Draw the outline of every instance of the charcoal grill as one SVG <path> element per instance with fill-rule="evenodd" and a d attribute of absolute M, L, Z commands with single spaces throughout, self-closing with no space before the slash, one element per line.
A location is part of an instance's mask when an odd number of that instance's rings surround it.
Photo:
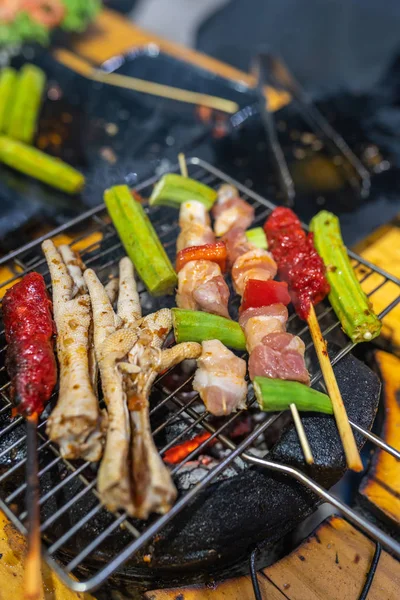
<path fill-rule="evenodd" d="M 152 405 L 151 416 L 157 419 L 154 427 L 160 453 L 200 431 L 208 431 L 212 436 L 172 469 L 176 477 L 185 465 L 203 452 L 210 440 L 218 438 L 227 451 L 219 463 L 206 471 L 203 478 L 187 491 L 181 493 L 176 503 L 168 514 L 152 518 L 144 523 L 133 520 L 121 512 L 111 513 L 103 508 L 96 493 L 96 468 L 87 463 L 62 459 L 57 448 L 47 438 L 45 432 L 46 412 L 38 427 L 39 445 L 41 528 L 47 562 L 70 588 L 78 592 L 90 591 L 101 585 L 112 575 L 122 570 L 124 564 L 136 557 L 151 567 L 151 554 L 165 531 L 169 532 L 181 517 L 199 508 L 196 502 L 207 491 L 207 502 L 213 502 L 213 490 L 217 490 L 215 480 L 240 457 L 244 462 L 257 467 L 256 472 L 276 473 L 286 481 L 295 481 L 297 486 L 301 486 L 308 499 L 308 512 L 315 509 L 318 499 L 329 503 L 351 522 L 394 555 L 400 558 L 400 544 L 373 523 L 337 498 L 323 487 L 317 470 L 313 479 L 292 464 L 286 464 L 258 456 L 252 450 L 257 439 L 277 421 L 277 415 L 267 417 L 237 445 L 229 435 L 230 427 L 243 411 L 227 417 L 218 428 L 209 421 L 209 415 L 198 407 L 196 395 L 184 402 L 180 393 L 190 379 L 190 375 L 172 392 L 165 387 L 167 373 L 159 377 L 155 385 L 159 399 Z M 124 252 L 104 206 L 100 205 L 67 224 L 11 253 L 0 260 L 0 266 L 7 266 L 11 271 L 10 279 L 1 287 L 9 286 L 21 275 L 32 270 L 40 271 L 49 283 L 49 273 L 39 245 L 44 238 L 73 234 L 73 249 L 85 242 L 87 246 L 81 255 L 87 266 L 94 268 L 103 282 L 107 279 Z M 11 418 L 11 401 L 9 395 L 9 382 L 4 364 L 5 349 L 4 342 L 0 354 L 0 507 L 19 530 L 24 534 L 26 514 L 24 505 L 26 448 L 25 426 L 21 417 Z M 247 201 L 254 205 L 257 225 L 262 225 L 274 205 L 201 159 L 193 158 L 187 160 L 190 176 L 212 187 L 218 187 L 223 181 L 235 185 Z M 380 314 L 381 319 L 400 302 L 400 280 L 350 252 L 355 266 L 363 269 L 363 280 L 376 278 L 370 293 L 370 297 L 384 286 L 392 286 L 393 299 Z M 171 209 L 155 207 L 148 212 L 169 254 L 173 259 L 178 226 L 175 214 Z M 375 415 L 373 410 L 370 421 L 361 426 L 360 421 L 351 422 L 359 444 L 367 439 L 399 460 L 400 453 L 369 430 Z M 341 330 L 329 304 L 318 307 L 321 328 L 328 341 Z M 331 346 L 331 357 L 333 365 L 345 364 L 354 345 L 342 336 L 340 346 Z M 289 330 L 305 339 L 307 356 L 314 352 L 307 327 L 293 314 L 289 320 Z M 166 305 L 165 299 L 152 299 L 141 286 L 140 291 L 144 312 L 149 313 Z M 160 434 L 175 422 L 183 420 L 185 424 L 174 437 L 160 442 Z M 146 197 L 157 179 L 157 175 L 137 186 L 137 190 Z M 321 373 L 316 366 L 312 376 L 312 385 L 321 385 Z M 342 457 L 336 475 L 336 480 L 345 472 Z M 293 490 L 292 499 L 301 493 L 297 487 Z M 335 479 L 323 481 L 330 487 Z M 194 559 L 192 566 L 195 571 L 199 564 Z M 254 398 L 250 397 L 247 402 L 252 405 Z M 301 519 L 307 510 L 298 514 Z M 166 301 L 172 306 L 173 298 Z"/>

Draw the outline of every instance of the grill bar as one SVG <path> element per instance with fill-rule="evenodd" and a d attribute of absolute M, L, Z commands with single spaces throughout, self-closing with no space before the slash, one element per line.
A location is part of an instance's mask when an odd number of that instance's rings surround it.
<path fill-rule="evenodd" d="M 182 510 L 239 456 L 248 463 L 288 474 L 305 485 L 323 499 L 342 511 L 343 515 L 392 552 L 400 557 L 400 545 L 301 472 L 254 455 L 251 450 L 257 438 L 275 422 L 279 415 L 270 417 L 260 424 L 237 446 L 229 436 L 229 427 L 239 418 L 243 411 L 230 415 L 217 429 L 209 420 L 209 412 L 198 409 L 196 395 L 185 401 L 181 395 L 193 376 L 189 375 L 171 391 L 165 386 L 170 370 L 158 378 L 154 387 L 160 398 L 156 405 L 151 407 L 151 418 L 156 421 L 153 431 L 157 438 L 166 428 L 176 423 L 182 423 L 182 427 L 170 441 L 158 444 L 160 454 L 195 432 L 206 431 L 212 435 L 172 469 L 172 476 L 178 474 L 187 463 L 199 456 L 211 440 L 218 439 L 229 452 L 217 465 L 212 467 L 199 483 L 181 495 L 170 512 L 147 523 L 134 523 L 123 513 L 107 513 L 99 501 L 93 468 L 87 463 L 74 464 L 60 456 L 58 449 L 45 436 L 46 420 L 39 424 L 39 433 L 42 443 L 38 450 L 42 466 L 41 475 L 52 476 L 52 485 L 41 491 L 40 503 L 42 510 L 49 511 L 49 505 L 54 505 L 50 512 L 45 512 L 41 530 L 48 533 L 51 526 L 57 522 L 57 538 L 52 540 L 45 553 L 46 559 L 68 586 L 78 592 L 90 591 L 101 584 Z M 26 514 L 21 498 L 25 485 L 19 477 L 12 488 L 14 478 L 22 472 L 25 461 L 26 441 L 25 429 L 20 433 L 22 419 L 7 418 L 6 413 L 11 404 L 4 365 L 0 365 L 0 415 L 2 426 L 0 437 L 4 448 L 0 453 L 0 461 L 19 453 L 16 462 L 0 476 L 0 506 L 16 526 L 25 534 L 24 521 Z M 86 265 L 92 267 L 104 281 L 112 274 L 124 251 L 107 215 L 103 204 L 52 231 L 50 237 L 67 232 L 73 239 L 71 246 L 84 243 L 93 233 L 101 233 L 101 241 L 90 241 L 80 254 Z M 262 224 L 275 205 L 196 157 L 187 161 L 191 176 L 216 188 L 223 182 L 234 184 L 257 211 L 255 225 Z M 3 286 L 8 285 L 32 269 L 39 270 L 49 281 L 47 268 L 40 246 L 46 235 L 1 258 L 0 265 L 7 265 L 13 275 Z M 110 555 L 108 564 L 103 565 L 86 580 L 77 582 L 72 576 L 101 544 L 122 525 L 132 538 L 123 548 Z M 380 316 L 384 318 L 400 301 L 400 280 L 350 252 L 355 265 L 366 269 L 361 281 L 366 281 L 373 273 L 383 277 L 368 294 L 371 296 L 388 284 L 399 286 L 396 297 L 383 309 Z M 101 513 L 107 514 L 108 520 L 96 537 L 88 537 L 83 548 L 63 566 L 59 562 L 59 555 L 76 534 L 82 534 L 86 525 Z M 164 209 L 157 208 L 150 211 L 150 217 L 168 253 L 173 257 L 178 224 L 165 216 Z M 389 446 L 379 437 L 351 422 L 352 427 L 370 441 L 399 460 L 400 452 Z M 155 305 L 140 283 L 139 287 L 143 308 L 147 313 L 160 308 L 160 304 Z M 294 314 L 289 318 L 290 326 L 299 336 L 308 336 L 308 328 Z M 74 514 L 78 505 L 88 498 L 92 500 L 90 508 L 78 513 L 71 526 L 69 519 L 63 526 L 64 518 Z M 332 364 L 336 364 L 354 348 L 354 343 L 348 342 L 334 356 Z M 139 192 L 148 195 L 157 177 L 152 177 L 137 187 Z M 334 318 L 332 307 L 325 305 L 318 316 L 319 321 Z M 329 335 L 340 326 L 336 320 L 323 325 L 324 335 Z M 71 499 L 63 496 L 72 484 L 79 486 Z M 320 381 L 322 374 L 319 370 L 313 374 L 312 385 Z M 6 499 L 1 498 L 3 481 L 7 486 Z M 5 344 L 0 349 L 0 357 L 4 357 Z M 248 398 L 248 407 L 254 403 L 254 398 Z M 312 348 L 307 338 L 307 351 Z M 9 506 L 17 500 L 17 508 Z M 60 468 L 64 474 L 60 480 Z M 163 410 L 167 414 L 162 420 Z"/>

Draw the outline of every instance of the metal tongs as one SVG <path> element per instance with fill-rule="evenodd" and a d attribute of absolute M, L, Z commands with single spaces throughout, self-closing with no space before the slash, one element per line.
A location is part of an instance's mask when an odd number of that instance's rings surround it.
<path fill-rule="evenodd" d="M 252 71 L 256 78 L 256 90 L 258 97 L 260 113 L 280 178 L 281 185 L 286 205 L 294 206 L 295 192 L 294 183 L 278 139 L 274 116 L 268 105 L 268 99 L 265 93 L 265 85 L 290 94 L 301 116 L 319 139 L 323 139 L 331 153 L 336 156 L 340 153 L 344 159 L 340 165 L 347 180 L 356 193 L 363 198 L 367 198 L 370 191 L 370 174 L 345 141 L 331 126 L 325 118 L 315 106 L 309 96 L 289 71 L 282 59 L 267 52 L 262 52 L 255 57 L 252 67 Z"/>

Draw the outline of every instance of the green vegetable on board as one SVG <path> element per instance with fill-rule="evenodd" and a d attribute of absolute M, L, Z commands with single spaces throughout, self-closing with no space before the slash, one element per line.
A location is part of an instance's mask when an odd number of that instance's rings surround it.
<path fill-rule="evenodd" d="M 10 67 L 4 67 L 0 73 L 0 133 L 5 131 L 12 107 L 16 86 L 18 76 L 16 70 Z"/>
<path fill-rule="evenodd" d="M 0 136 L 0 162 L 24 174 L 39 180 L 53 187 L 61 190 L 70 194 L 76 194 L 84 187 L 85 181 L 84 175 L 69 165 L 58 159 L 48 155 L 37 149 L 18 141 L 5 136 Z"/>
<path fill-rule="evenodd" d="M 6 131 L 7 135 L 12 138 L 28 144 L 32 144 L 36 132 L 39 114 L 42 103 L 43 94 L 46 83 L 46 75 L 41 69 L 34 65 L 30 64 L 25 64 L 21 69 L 18 75 L 16 84 L 13 95 Z"/>

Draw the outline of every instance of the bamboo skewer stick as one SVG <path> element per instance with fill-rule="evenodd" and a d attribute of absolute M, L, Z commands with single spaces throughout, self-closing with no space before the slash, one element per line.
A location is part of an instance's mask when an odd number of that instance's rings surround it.
<path fill-rule="evenodd" d="M 290 404 L 290 408 L 293 420 L 303 453 L 305 460 L 307 464 L 313 464 L 314 460 L 310 446 L 302 423 L 299 412 L 296 405 L 294 403 Z"/>
<path fill-rule="evenodd" d="M 91 64 L 80 57 L 67 50 L 62 49 L 58 49 L 53 52 L 53 56 L 61 63 L 83 76 L 91 80 L 109 85 L 186 103 L 208 107 L 225 113 L 232 114 L 238 112 L 239 106 L 236 102 L 226 99 L 183 89 L 116 73 L 110 73 L 94 68 Z"/>
<path fill-rule="evenodd" d="M 178 156 L 179 165 L 182 177 L 188 177 L 188 171 L 186 162 L 185 155 L 184 153 L 179 153 Z"/>
<path fill-rule="evenodd" d="M 314 464 L 314 459 L 312 453 L 301 419 L 296 405 L 293 402 L 290 406 L 292 416 L 296 429 L 299 439 L 302 450 L 307 464 Z M 184 153 L 179 153 L 178 158 L 180 170 L 183 177 L 188 177 L 188 171 L 185 157 Z"/>
<path fill-rule="evenodd" d="M 26 418 L 27 428 L 27 458 L 26 469 L 27 477 L 26 504 L 28 528 L 27 541 L 28 548 L 25 563 L 25 576 L 24 586 L 25 594 L 24 596 L 25 600 L 40 600 L 43 596 L 43 585 L 41 569 L 41 549 L 40 526 L 39 491 L 37 450 L 37 432 L 38 416 L 36 413 Z"/>
<path fill-rule="evenodd" d="M 363 466 L 346 411 L 336 379 L 329 357 L 327 350 L 326 342 L 323 337 L 315 311 L 314 307 L 311 303 L 309 314 L 307 321 L 319 361 L 326 387 L 332 403 L 334 414 L 346 457 L 348 467 L 353 470 L 358 472 L 363 470 Z"/>

